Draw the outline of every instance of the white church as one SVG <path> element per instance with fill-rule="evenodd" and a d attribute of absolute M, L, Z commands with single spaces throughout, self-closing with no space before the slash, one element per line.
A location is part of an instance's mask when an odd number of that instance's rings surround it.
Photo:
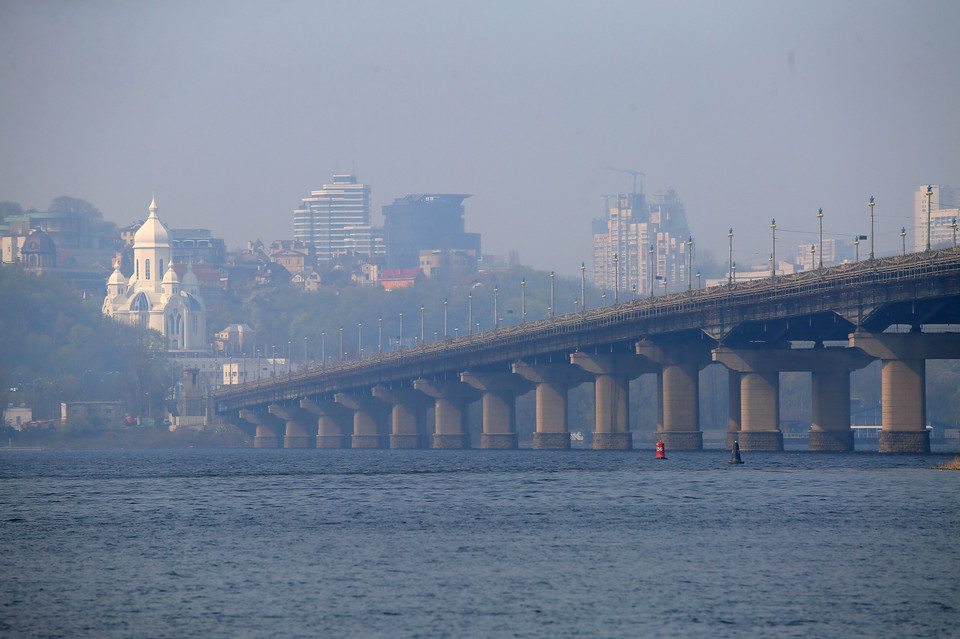
<path fill-rule="evenodd" d="M 162 334 L 168 351 L 206 351 L 206 316 L 204 303 L 198 292 L 199 282 L 190 265 L 186 266 L 182 279 L 177 274 L 172 260 L 173 253 L 169 231 L 157 216 L 157 206 L 154 198 L 149 208 L 149 217 L 135 233 L 133 246 L 134 272 L 128 280 L 119 270 L 119 263 L 107 282 L 107 293 L 102 306 L 103 314 L 122 322 L 156 330 Z"/>

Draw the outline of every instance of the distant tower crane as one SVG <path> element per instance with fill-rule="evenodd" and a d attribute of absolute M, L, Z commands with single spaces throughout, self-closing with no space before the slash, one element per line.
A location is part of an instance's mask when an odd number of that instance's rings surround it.
<path fill-rule="evenodd" d="M 637 192 L 637 176 L 645 176 L 644 172 L 633 170 L 629 170 L 618 168 L 610 167 L 606 167 L 607 171 L 608 170 L 625 173 L 629 174 L 633 176 L 633 195 L 636 196 Z M 640 190 L 643 191 L 642 180 L 641 182 Z"/>

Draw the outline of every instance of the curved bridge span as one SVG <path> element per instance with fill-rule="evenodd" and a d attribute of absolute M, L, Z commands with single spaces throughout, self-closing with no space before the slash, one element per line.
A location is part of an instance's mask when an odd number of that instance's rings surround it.
<path fill-rule="evenodd" d="M 511 448 L 517 445 L 514 402 L 517 395 L 536 390 L 535 448 L 567 448 L 566 395 L 569 388 L 588 381 L 595 384 L 595 425 L 591 440 L 594 448 L 626 449 L 632 446 L 628 409 L 629 380 L 645 373 L 657 374 L 661 393 L 659 436 L 670 450 L 702 448 L 698 411 L 698 372 L 712 361 L 728 367 L 730 378 L 730 429 L 726 439 L 746 450 L 780 450 L 784 444 L 779 426 L 779 372 L 811 371 L 813 388 L 813 422 L 809 447 L 816 450 L 853 450 L 849 405 L 849 373 L 876 359 L 882 360 L 883 421 L 879 445 L 881 451 L 930 451 L 925 412 L 925 359 L 960 359 L 960 303 L 960 251 L 949 249 L 854 263 L 780 277 L 645 298 L 329 365 L 242 385 L 221 387 L 214 395 L 217 412 L 255 435 L 255 445 L 298 447 L 467 447 L 471 443 L 462 418 L 467 402 L 483 402 L 482 448 Z M 427 406 L 434 408 L 432 424 L 426 423 Z"/>

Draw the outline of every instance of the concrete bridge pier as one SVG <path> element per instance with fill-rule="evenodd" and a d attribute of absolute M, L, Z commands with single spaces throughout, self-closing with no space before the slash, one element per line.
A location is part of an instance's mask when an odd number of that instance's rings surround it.
<path fill-rule="evenodd" d="M 592 448 L 597 449 L 627 450 L 632 449 L 632 434 L 629 428 L 629 381 L 645 372 L 659 372 L 659 367 L 638 355 L 630 353 L 596 353 L 576 352 L 571 355 L 570 362 L 594 376 L 595 392 L 595 425 L 592 441 Z"/>
<path fill-rule="evenodd" d="M 336 393 L 334 398 L 336 402 L 353 411 L 353 434 L 351 438 L 351 448 L 380 448 L 382 444 L 379 429 L 379 406 L 377 400 L 370 396 L 356 394 Z"/>
<path fill-rule="evenodd" d="M 308 398 L 302 398 L 299 403 L 302 409 L 316 416 L 317 424 L 316 448 L 345 448 L 343 428 L 343 423 L 345 419 L 345 409 L 334 402 L 322 400 L 312 400 Z"/>
<path fill-rule="evenodd" d="M 703 450 L 703 435 L 699 426 L 699 374 L 701 367 L 709 361 L 709 349 L 702 344 L 686 345 L 660 345 L 644 339 L 636 345 L 636 353 L 659 365 L 662 370 L 658 384 L 660 392 L 660 427 L 657 434 L 667 450 Z"/>
<path fill-rule="evenodd" d="M 269 413 L 285 421 L 285 433 L 283 439 L 283 448 L 314 448 L 316 444 L 316 436 L 312 431 L 316 430 L 306 425 L 314 421 L 301 407 L 291 408 L 278 405 L 271 405 L 267 407 Z"/>
<path fill-rule="evenodd" d="M 463 449 L 471 447 L 470 437 L 464 423 L 464 412 L 467 404 L 479 395 L 474 388 L 460 381 L 446 380 L 431 381 L 424 379 L 416 379 L 413 387 L 434 399 L 435 431 L 433 437 L 433 448 L 442 449 Z"/>
<path fill-rule="evenodd" d="M 858 348 L 870 356 L 881 360 L 881 390 L 882 424 L 878 444 L 879 452 L 894 452 L 923 453 L 930 452 L 930 437 L 926 428 L 925 359 L 960 359 L 960 334 L 952 333 L 872 333 L 859 329 L 849 336 L 850 346 Z"/>
<path fill-rule="evenodd" d="M 481 391 L 483 429 L 481 437 L 481 449 L 516 449 L 518 445 L 518 437 L 516 427 L 516 397 L 530 389 L 532 385 L 521 376 L 510 373 L 493 373 L 468 371 L 461 373 L 461 381 L 480 391 Z"/>
<path fill-rule="evenodd" d="M 816 348 L 811 350 L 795 351 L 814 361 L 801 364 L 801 368 L 810 370 L 812 377 L 812 426 L 809 435 L 809 451 L 823 451 L 846 452 L 854 450 L 853 432 L 850 426 L 850 372 L 865 367 L 872 360 L 860 350 L 847 348 Z"/>
<path fill-rule="evenodd" d="M 713 360 L 739 373 L 740 381 L 740 428 L 737 438 L 741 449 L 747 451 L 783 451 L 783 438 L 779 423 L 779 370 L 777 358 L 785 349 L 733 349 L 725 347 L 719 347 L 713 351 Z"/>
<path fill-rule="evenodd" d="M 846 452 L 854 450 L 853 432 L 850 426 L 850 370 L 838 369 L 836 370 L 812 371 L 812 426 L 810 431 L 808 448 L 812 451 L 829 451 Z"/>
<path fill-rule="evenodd" d="M 531 363 L 520 361 L 512 365 L 513 373 L 534 384 L 536 401 L 536 425 L 533 437 L 533 448 L 540 450 L 554 450 L 569 449 L 571 445 L 568 427 L 567 396 L 569 389 L 590 380 L 590 376 L 580 369 L 567 363 Z"/>
<path fill-rule="evenodd" d="M 240 413 L 241 418 L 256 425 L 256 433 L 254 439 L 254 448 L 279 448 L 281 443 L 282 436 L 280 434 L 282 431 L 279 420 L 274 416 L 268 413 L 263 413 L 241 408 Z"/>
<path fill-rule="evenodd" d="M 426 429 L 426 396 L 421 392 L 411 389 L 391 389 L 385 386 L 379 385 L 372 388 L 373 397 L 391 406 L 391 429 L 389 441 L 390 448 L 414 449 L 421 448 L 423 443 Z"/>

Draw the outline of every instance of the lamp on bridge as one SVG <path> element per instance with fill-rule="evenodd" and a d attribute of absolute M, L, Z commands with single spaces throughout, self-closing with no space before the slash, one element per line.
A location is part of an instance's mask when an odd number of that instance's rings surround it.
<path fill-rule="evenodd" d="M 774 280 L 776 276 L 776 261 L 775 257 L 776 237 L 776 225 L 775 218 L 771 220 L 770 227 L 772 231 L 772 250 L 770 258 L 771 266 L 771 279 Z"/>
<path fill-rule="evenodd" d="M 874 259 L 874 211 L 875 201 L 873 196 L 871 196 L 868 205 L 870 208 L 870 218 L 871 222 L 870 241 L 870 257 L 871 263 Z"/>
<path fill-rule="evenodd" d="M 525 303 L 525 278 L 521 278 L 521 323 L 525 323 L 526 316 Z"/>
<path fill-rule="evenodd" d="M 550 277 L 550 317 L 554 317 L 555 301 L 555 272 L 551 270 Z"/>
<path fill-rule="evenodd" d="M 733 282 L 733 260 L 732 256 L 733 240 L 733 230 L 731 226 L 728 233 L 729 247 L 728 274 L 728 285 L 731 285 Z"/>
<path fill-rule="evenodd" d="M 581 298 L 580 298 L 582 302 L 581 306 L 581 310 L 586 310 L 585 295 L 585 262 L 581 262 L 581 268 L 580 266 L 581 274 Z"/>
<path fill-rule="evenodd" d="M 926 251 L 931 250 L 931 224 L 932 202 L 932 185 L 928 185 L 926 193 L 927 199 L 927 213 L 926 236 Z"/>
<path fill-rule="evenodd" d="M 906 234 L 905 227 L 902 226 L 901 230 L 900 235 L 902 239 L 902 255 L 906 256 L 905 255 L 905 238 Z"/>
<path fill-rule="evenodd" d="M 819 246 L 820 250 L 819 259 L 819 269 L 823 269 L 823 232 L 822 228 L 823 212 L 822 208 L 819 208 L 817 217 L 819 222 Z"/>

